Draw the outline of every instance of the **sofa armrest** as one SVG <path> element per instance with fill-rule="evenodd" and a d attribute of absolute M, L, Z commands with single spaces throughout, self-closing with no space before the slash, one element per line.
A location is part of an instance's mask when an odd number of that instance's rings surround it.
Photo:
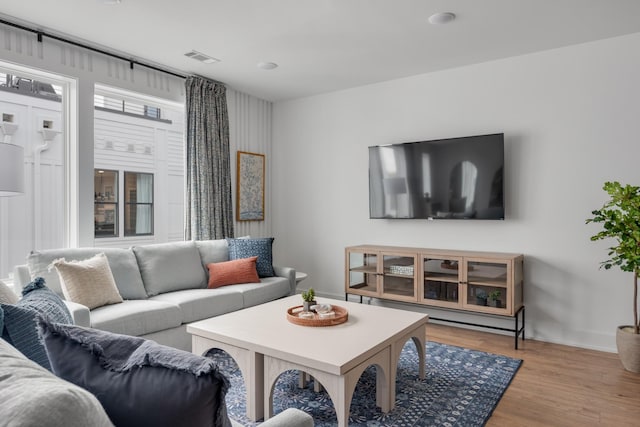
<path fill-rule="evenodd" d="M 283 267 L 273 266 L 276 276 L 285 278 L 289 279 L 290 285 L 290 291 L 289 295 L 295 294 L 297 284 L 296 281 L 296 273 L 295 269 L 288 267 Z"/>
<path fill-rule="evenodd" d="M 313 418 L 308 414 L 296 408 L 289 408 L 260 424 L 260 427 L 313 427 L 314 423 Z M 231 420 L 232 427 L 242 427 L 242 425 L 235 421 Z"/>
<path fill-rule="evenodd" d="M 90 312 L 89 308 L 83 305 L 71 301 L 63 300 L 63 301 L 69 310 L 72 316 L 75 325 L 80 326 L 87 327 L 91 326 Z"/>

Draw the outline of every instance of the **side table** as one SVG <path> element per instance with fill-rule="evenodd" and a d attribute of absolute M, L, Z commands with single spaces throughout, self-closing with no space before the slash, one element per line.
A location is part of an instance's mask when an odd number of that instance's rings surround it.
<path fill-rule="evenodd" d="M 298 286 L 301 281 L 305 280 L 308 276 L 308 274 L 300 271 L 296 271 L 296 287 Z"/>

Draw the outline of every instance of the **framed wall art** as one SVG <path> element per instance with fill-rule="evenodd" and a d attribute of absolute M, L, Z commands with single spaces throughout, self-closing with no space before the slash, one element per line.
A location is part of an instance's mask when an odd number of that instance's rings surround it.
<path fill-rule="evenodd" d="M 239 151 L 237 152 L 236 209 L 236 217 L 237 221 L 260 221 L 264 220 L 264 199 L 265 177 L 265 156 L 261 154 Z"/>

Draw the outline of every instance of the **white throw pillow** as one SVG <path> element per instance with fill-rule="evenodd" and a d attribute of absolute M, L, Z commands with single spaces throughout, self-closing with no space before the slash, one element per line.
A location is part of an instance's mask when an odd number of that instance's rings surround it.
<path fill-rule="evenodd" d="M 111 304 L 124 302 L 116 286 L 109 264 L 107 257 L 104 253 L 99 253 L 91 258 L 80 261 L 73 261 L 67 262 L 64 258 L 53 261 L 51 265 L 57 269 L 65 299 L 81 304 L 91 309 Z"/>
<path fill-rule="evenodd" d="M 4 282 L 0 281 L 0 303 L 9 304 L 16 304 L 19 298 L 18 297 Z"/>

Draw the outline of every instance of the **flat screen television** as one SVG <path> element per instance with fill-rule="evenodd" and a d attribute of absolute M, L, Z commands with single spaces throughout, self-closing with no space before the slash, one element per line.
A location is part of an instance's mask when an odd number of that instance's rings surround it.
<path fill-rule="evenodd" d="M 447 219 L 487 219 L 504 220 L 504 133 L 394 144 L 369 147 L 369 196 L 370 218 Z"/>

